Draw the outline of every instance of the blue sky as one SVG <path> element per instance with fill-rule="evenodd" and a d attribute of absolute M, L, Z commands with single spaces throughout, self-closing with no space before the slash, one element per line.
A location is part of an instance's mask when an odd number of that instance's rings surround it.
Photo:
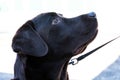
<path fill-rule="evenodd" d="M 28 20 L 32 18 L 41 13 L 46 12 L 52 11 L 56 12 L 61 13 L 66 17 L 72 17 L 77 16 L 81 14 L 87 13 L 92 11 L 96 12 L 99 25 L 98 28 L 99 28 L 99 32 L 98 35 L 95 40 L 91 43 L 83 54 L 111 39 L 116 37 L 120 35 L 120 19 L 120 13 L 119 9 L 120 7 L 119 0 L 0 0 L 0 66 L 0 72 L 4 72 L 13 73 L 13 67 L 15 59 L 15 55 L 17 55 L 12 51 L 11 46 L 11 44 L 12 38 L 17 29 Z M 120 39 L 117 40 L 106 46 L 92 55 L 87 58 L 83 60 L 77 65 L 73 67 L 74 66 L 69 66 L 68 70 L 69 70 L 70 75 L 71 79 L 80 80 L 90 80 L 97 75 L 104 69 L 110 65 L 119 55 L 120 57 L 120 48 L 119 50 L 120 44 L 119 46 Z M 85 76 L 88 75 L 88 77 Z M 6 59 L 7 57 L 7 61 Z M 8 67 L 9 65 L 9 69 Z"/>

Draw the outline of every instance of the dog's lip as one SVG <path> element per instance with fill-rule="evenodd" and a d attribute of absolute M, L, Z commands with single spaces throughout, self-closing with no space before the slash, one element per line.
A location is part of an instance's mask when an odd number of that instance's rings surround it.
<path fill-rule="evenodd" d="M 21 49 L 22 50 L 23 49 L 19 48 L 13 48 L 13 51 L 17 53 L 22 53 Z"/>
<path fill-rule="evenodd" d="M 74 49 L 73 53 L 76 55 L 83 52 L 87 47 L 87 45 L 93 41 L 97 35 L 98 31 L 97 29 L 94 35 L 91 39 L 87 41 L 83 44 L 78 46 L 78 47 Z"/>

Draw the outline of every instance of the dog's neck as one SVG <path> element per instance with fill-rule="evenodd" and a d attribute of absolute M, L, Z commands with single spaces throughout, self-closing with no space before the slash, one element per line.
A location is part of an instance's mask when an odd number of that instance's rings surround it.
<path fill-rule="evenodd" d="M 40 58 L 38 57 L 28 56 L 28 58 L 26 62 L 26 71 L 25 69 L 26 73 L 26 76 L 27 80 L 32 80 L 31 77 L 36 77 L 36 76 L 36 72 L 39 76 L 37 76 L 39 78 L 33 79 L 35 80 L 40 80 L 38 79 L 45 80 L 68 80 L 67 68 L 69 60 L 72 58 L 70 57 L 64 57 L 66 56 L 62 57 L 52 55 L 52 53 L 49 53 L 45 56 Z"/>

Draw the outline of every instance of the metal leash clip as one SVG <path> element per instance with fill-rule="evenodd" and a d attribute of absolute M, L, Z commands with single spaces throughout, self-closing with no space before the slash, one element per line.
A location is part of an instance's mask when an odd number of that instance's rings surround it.
<path fill-rule="evenodd" d="M 74 65 L 78 64 L 78 62 L 77 58 L 72 58 L 74 59 L 70 59 L 72 60 L 68 63 Z"/>

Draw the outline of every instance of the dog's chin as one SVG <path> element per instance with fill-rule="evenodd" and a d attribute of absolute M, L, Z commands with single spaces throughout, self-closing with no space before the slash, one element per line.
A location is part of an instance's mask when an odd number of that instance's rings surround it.
<path fill-rule="evenodd" d="M 84 50 L 85 52 L 85 48 L 86 49 L 88 44 L 84 45 L 82 45 L 82 46 L 75 49 L 74 51 L 74 55 L 76 55 L 82 53 Z"/>
<path fill-rule="evenodd" d="M 18 54 L 24 53 L 16 49 L 13 50 L 13 51 Z"/>
<path fill-rule="evenodd" d="M 76 48 L 75 49 L 73 53 L 75 54 L 73 55 L 76 55 L 82 53 L 84 50 L 85 52 L 86 47 L 87 49 L 88 44 L 92 42 L 95 38 L 97 35 L 98 31 L 96 31 L 93 37 L 92 37 L 86 42 L 84 44 L 80 45 Z"/>

